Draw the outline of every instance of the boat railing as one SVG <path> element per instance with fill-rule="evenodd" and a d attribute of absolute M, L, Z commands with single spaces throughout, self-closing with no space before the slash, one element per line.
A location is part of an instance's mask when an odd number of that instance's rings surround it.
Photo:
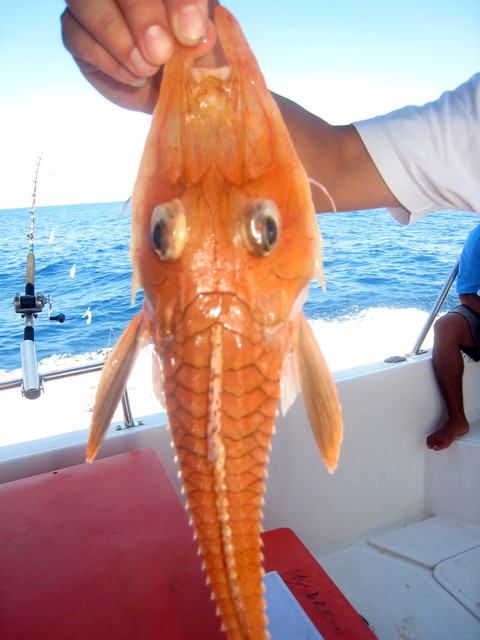
<path fill-rule="evenodd" d="M 96 372 L 102 370 L 104 362 L 97 362 L 86 365 L 82 365 L 74 367 L 47 372 L 41 375 L 41 385 L 43 389 L 43 382 L 57 379 L 66 378 L 78 375 Z M 121 400 L 123 415 L 123 426 L 117 426 L 117 430 L 127 429 L 144 424 L 140 421 L 135 422 L 133 417 L 127 389 L 125 390 Z M 23 378 L 16 378 L 4 381 L 0 381 L 0 391 L 19 387 L 21 388 L 23 384 Z"/>
<path fill-rule="evenodd" d="M 421 347 L 429 331 L 442 307 L 445 300 L 458 273 L 459 268 L 460 256 L 456 262 L 436 299 L 428 317 L 411 351 L 406 356 L 414 356 L 419 355 L 422 351 Z"/>

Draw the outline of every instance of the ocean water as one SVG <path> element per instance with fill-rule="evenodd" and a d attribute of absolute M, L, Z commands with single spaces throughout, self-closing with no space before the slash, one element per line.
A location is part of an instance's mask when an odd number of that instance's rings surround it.
<path fill-rule="evenodd" d="M 305 309 L 332 369 L 336 370 L 380 359 L 411 348 L 440 289 L 451 270 L 469 232 L 480 220 L 475 213 L 443 212 L 431 215 L 409 227 L 403 227 L 394 221 L 385 209 L 321 215 L 318 219 L 324 240 L 324 265 L 327 288 L 325 292 L 313 281 Z M 120 202 L 36 208 L 35 220 L 36 291 L 53 297 L 52 315 L 62 312 L 67 317 L 63 324 L 49 321 L 47 306 L 34 323 L 38 359 L 52 368 L 74 356 L 76 362 L 94 357 L 115 343 L 123 329 L 140 307 L 143 295 L 138 294 L 135 305 L 130 304 L 131 266 L 128 258 L 131 210 Z M 23 338 L 23 319 L 13 311 L 14 294 L 24 292 L 30 216 L 28 207 L 24 209 L 0 210 L 1 258 L 0 287 L 2 294 L 0 309 L 0 374 L 5 378 L 20 367 L 20 344 Z M 446 302 L 445 309 L 458 303 L 454 288 Z"/>

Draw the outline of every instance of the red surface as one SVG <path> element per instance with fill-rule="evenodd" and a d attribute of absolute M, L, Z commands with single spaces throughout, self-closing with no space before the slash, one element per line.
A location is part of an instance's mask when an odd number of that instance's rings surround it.
<path fill-rule="evenodd" d="M 0 487 L 0 639 L 5 640 L 159 640 L 224 640 L 201 566 L 186 512 L 155 450 L 142 450 L 5 484 Z M 294 534 L 288 528 L 265 533 L 266 570 L 277 570 L 326 639 L 371 640 L 372 636 L 363 622 Z"/>

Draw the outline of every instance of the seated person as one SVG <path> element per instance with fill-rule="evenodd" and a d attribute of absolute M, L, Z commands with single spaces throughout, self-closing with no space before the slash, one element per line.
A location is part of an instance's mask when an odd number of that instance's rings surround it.
<path fill-rule="evenodd" d="M 427 445 L 430 449 L 439 450 L 449 447 L 456 437 L 468 432 L 469 425 L 464 412 L 462 382 L 464 367 L 463 354 L 477 362 L 480 360 L 480 297 L 477 293 L 480 289 L 480 224 L 470 232 L 461 255 L 457 280 L 457 290 L 461 304 L 436 321 L 434 329 L 433 364 L 438 383 L 446 405 L 448 419 L 441 428 L 428 436 Z"/>

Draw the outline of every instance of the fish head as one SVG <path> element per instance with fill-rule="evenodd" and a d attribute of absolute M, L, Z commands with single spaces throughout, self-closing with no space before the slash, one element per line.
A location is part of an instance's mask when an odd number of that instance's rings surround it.
<path fill-rule="evenodd" d="M 227 295 L 248 306 L 256 320 L 270 333 L 285 324 L 300 310 L 308 283 L 318 272 L 321 242 L 312 204 L 309 184 L 275 102 L 267 88 L 259 67 L 235 19 L 222 7 L 216 12 L 216 26 L 228 66 L 212 69 L 194 67 L 194 55 L 189 48 L 179 46 L 165 67 L 160 96 L 153 118 L 134 192 L 131 256 L 134 268 L 134 286 L 143 288 L 157 325 L 165 334 L 174 331 L 174 322 L 186 307 L 201 296 L 203 309 L 207 298 L 211 299 L 215 314 L 217 295 Z M 238 313 L 228 303 L 229 315 Z M 234 319 L 224 316 L 225 324 Z"/>

